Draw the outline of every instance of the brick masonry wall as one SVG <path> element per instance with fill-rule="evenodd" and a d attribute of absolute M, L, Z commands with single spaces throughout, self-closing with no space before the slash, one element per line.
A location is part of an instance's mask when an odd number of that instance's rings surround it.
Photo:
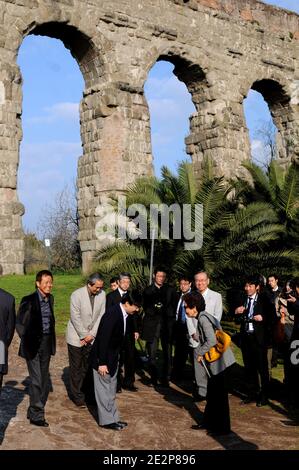
<path fill-rule="evenodd" d="M 197 110 L 190 118 L 190 133 L 186 140 L 186 149 L 192 159 L 196 173 L 200 174 L 204 157 L 209 156 L 213 159 L 216 171 L 229 177 L 242 171 L 241 163 L 250 157 L 249 139 L 243 112 L 243 101 L 251 88 L 261 91 L 268 101 L 274 119 L 279 131 L 279 157 L 282 165 L 299 156 L 298 105 L 299 75 L 298 71 L 299 43 L 299 15 L 252 0 L 113 0 L 106 2 L 95 0 L 0 0 L 0 260 L 4 273 L 23 272 L 23 237 L 21 219 L 24 209 L 18 198 L 16 188 L 20 141 L 22 137 L 21 117 L 22 107 L 22 78 L 16 62 L 19 47 L 27 34 L 42 34 L 61 39 L 77 60 L 85 81 L 85 88 L 80 106 L 81 134 L 83 150 L 78 162 L 78 198 L 80 218 L 80 240 L 83 257 L 83 269 L 88 272 L 93 254 L 101 246 L 95 235 L 95 226 L 98 219 L 96 208 L 106 195 L 122 191 L 139 176 L 153 173 L 149 113 L 143 90 L 149 71 L 158 59 L 166 59 L 175 65 L 174 73 L 186 84 Z"/>

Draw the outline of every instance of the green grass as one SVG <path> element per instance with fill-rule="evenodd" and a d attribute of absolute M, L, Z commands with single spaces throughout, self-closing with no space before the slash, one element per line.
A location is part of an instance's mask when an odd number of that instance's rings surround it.
<path fill-rule="evenodd" d="M 85 283 L 85 279 L 82 275 L 76 274 L 58 274 L 54 276 L 54 282 L 53 293 L 55 300 L 55 308 L 56 328 L 57 334 L 64 334 L 69 317 L 69 305 L 71 293 L 76 289 L 83 286 Z M 35 291 L 35 275 L 7 275 L 0 278 L 0 287 L 15 296 L 16 300 L 16 309 L 18 307 L 22 297 Z"/>

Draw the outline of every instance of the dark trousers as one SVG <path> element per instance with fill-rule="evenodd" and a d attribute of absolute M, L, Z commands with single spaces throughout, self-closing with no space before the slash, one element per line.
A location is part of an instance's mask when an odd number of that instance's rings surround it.
<path fill-rule="evenodd" d="M 173 361 L 173 369 L 172 373 L 174 377 L 179 378 L 183 377 L 184 368 L 190 351 L 187 327 L 185 323 L 176 322 L 174 328 L 174 345 L 175 349 Z M 192 359 L 193 357 L 193 349 L 192 351 Z"/>
<path fill-rule="evenodd" d="M 27 412 L 27 418 L 36 421 L 44 419 L 44 409 L 48 397 L 50 381 L 49 374 L 49 367 L 51 355 L 51 349 L 52 339 L 51 335 L 43 335 L 39 349 L 36 355 L 33 359 L 26 359 L 29 375 L 31 381 L 29 387 L 29 397 L 30 403 Z"/>
<path fill-rule="evenodd" d="M 4 374 L 0 373 L 0 393 L 1 395 L 1 391 L 3 382 L 3 375 Z"/>
<path fill-rule="evenodd" d="M 119 371 L 123 365 L 124 367 L 124 371 L 123 386 L 133 386 L 135 381 L 135 338 L 133 332 L 129 332 L 129 333 L 125 335 L 124 343 L 122 352 L 120 358 L 119 367 Z"/>
<path fill-rule="evenodd" d="M 160 337 L 161 343 L 163 360 L 162 373 L 162 379 L 168 381 L 170 377 L 172 365 L 172 344 L 171 335 L 168 330 L 162 330 L 158 332 L 160 333 Z M 149 357 L 149 371 L 154 384 L 157 380 L 158 376 L 157 361 L 157 353 L 159 341 L 159 337 L 157 334 L 153 340 L 146 343 L 147 352 Z"/>
<path fill-rule="evenodd" d="M 253 393 L 259 393 L 259 398 L 264 399 L 268 397 L 269 385 L 269 376 L 267 356 L 267 347 L 258 342 L 254 334 L 248 334 L 244 333 L 242 336 L 241 347 L 246 376 L 246 377 L 251 383 L 253 387 Z"/>
<path fill-rule="evenodd" d="M 73 346 L 68 343 L 69 369 L 70 373 L 69 377 L 70 381 L 70 398 L 77 404 L 81 404 L 85 402 L 85 394 L 82 389 L 83 385 L 85 385 L 86 393 L 87 395 L 86 383 L 85 381 L 89 367 L 89 357 L 92 346 L 90 345 L 79 347 Z M 90 386 L 93 387 L 93 384 Z"/>
<path fill-rule="evenodd" d="M 216 375 L 212 376 L 208 379 L 207 392 L 207 401 L 204 413 L 203 423 L 208 430 L 216 432 L 220 432 L 226 433 L 230 432 L 230 416 L 228 394 L 226 382 L 226 370 Z"/>
<path fill-rule="evenodd" d="M 146 342 L 146 348 L 148 356 L 148 360 L 149 372 L 151 377 L 152 383 L 156 384 L 157 382 L 158 377 L 157 360 L 157 354 L 159 338 L 157 337 L 156 337 L 151 341 Z"/>

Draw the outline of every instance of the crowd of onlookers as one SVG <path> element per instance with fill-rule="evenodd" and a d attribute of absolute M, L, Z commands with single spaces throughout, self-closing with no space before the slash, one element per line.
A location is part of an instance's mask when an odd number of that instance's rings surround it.
<path fill-rule="evenodd" d="M 203 428 L 212 433 L 230 433 L 230 427 L 226 372 L 235 361 L 233 353 L 230 347 L 214 361 L 209 362 L 207 354 L 217 343 L 216 332 L 222 329 L 221 323 L 223 311 L 221 294 L 209 288 L 210 279 L 207 272 L 198 271 L 191 280 L 188 276 L 181 276 L 178 280 L 178 290 L 167 283 L 166 269 L 158 266 L 154 271 L 152 283 L 141 292 L 131 288 L 131 277 L 129 273 L 121 273 L 110 281 L 110 292 L 105 295 L 103 275 L 94 272 L 88 279 L 86 285 L 73 292 L 70 301 L 70 315 L 66 335 L 69 364 L 69 396 L 77 407 L 85 408 L 89 401 L 95 400 L 100 425 L 105 428 L 116 430 L 124 429 L 128 424 L 120 419 L 115 400 L 116 393 L 123 389 L 133 392 L 138 392 L 135 382 L 135 372 L 140 358 L 134 342 L 144 340 L 146 356 L 143 363 L 148 373 L 148 385 L 169 387 L 170 382 L 184 379 L 188 358 L 193 370 L 193 396 L 196 401 L 207 400 L 203 421 L 195 425 L 196 430 Z M 284 362 L 284 379 L 287 401 L 292 406 L 299 407 L 299 278 L 294 278 L 281 287 L 277 275 L 273 274 L 266 279 L 259 275 L 246 278 L 242 289 L 230 298 L 229 313 L 240 329 L 235 338 L 242 352 L 248 391 L 242 403 L 256 402 L 257 408 L 269 404 L 272 369 L 280 358 Z M 22 298 L 16 318 L 14 299 L 12 295 L 0 289 L 0 391 L 4 375 L 8 372 L 8 348 L 13 336 L 15 325 L 21 340 L 19 353 L 26 361 L 30 378 L 28 417 L 31 424 L 47 427 L 45 408 L 48 394 L 49 370 L 50 359 L 56 349 L 54 302 L 52 294 L 53 274 L 45 269 L 36 275 L 36 291 Z M 159 344 L 162 351 L 162 361 L 157 361 Z"/>

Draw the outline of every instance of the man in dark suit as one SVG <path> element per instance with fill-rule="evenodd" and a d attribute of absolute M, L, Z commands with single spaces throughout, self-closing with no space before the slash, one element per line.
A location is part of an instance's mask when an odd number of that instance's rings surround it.
<path fill-rule="evenodd" d="M 141 296 L 134 290 L 131 295 L 125 294 L 121 299 L 119 303 L 107 309 L 101 320 L 91 354 L 91 362 L 93 369 L 95 394 L 98 410 L 99 425 L 104 428 L 120 431 L 127 426 L 126 422 L 120 421 L 119 414 L 115 402 L 117 382 L 117 372 L 120 352 L 123 346 L 125 335 L 128 316 L 132 315 L 139 310 L 141 303 Z"/>
<path fill-rule="evenodd" d="M 13 337 L 15 326 L 15 298 L 11 294 L 7 292 L 0 288 L 0 394 L 1 390 L 3 381 L 3 375 L 6 375 L 8 372 L 8 349 Z"/>
<path fill-rule="evenodd" d="M 244 289 L 246 294 L 241 305 L 239 305 L 235 310 L 236 317 L 241 324 L 240 329 L 241 347 L 246 376 L 253 386 L 253 393 L 248 396 L 243 403 L 248 403 L 256 397 L 256 405 L 259 407 L 268 404 L 269 374 L 267 360 L 267 332 L 270 319 L 269 314 L 265 308 L 263 300 L 261 296 L 258 292 L 260 282 L 258 278 L 253 277 L 246 280 Z"/>
<path fill-rule="evenodd" d="M 134 385 L 135 379 L 135 340 L 138 340 L 139 336 L 137 321 L 137 313 L 128 317 L 127 322 L 125 338 L 122 351 L 121 350 L 117 382 L 117 392 L 121 392 L 121 388 L 135 392 L 139 389 Z M 130 290 L 131 277 L 129 273 L 124 272 L 119 275 L 117 282 L 118 286 L 117 289 L 109 293 L 106 298 L 106 310 L 115 305 L 119 304 L 122 297 Z M 122 366 L 124 369 L 124 376 L 122 379 Z"/>
<path fill-rule="evenodd" d="M 44 410 L 48 395 L 49 389 L 49 369 L 50 357 L 55 354 L 56 350 L 55 323 L 53 308 L 54 300 L 51 292 L 53 285 L 53 277 L 51 272 L 47 270 L 42 270 L 36 274 L 36 291 L 32 294 L 22 298 L 19 309 L 17 319 L 16 328 L 21 340 L 19 355 L 26 359 L 29 374 L 31 381 L 29 388 L 29 394 L 30 402 L 26 417 L 30 420 L 30 423 L 34 425 L 48 427 L 49 425 L 45 419 L 45 412 Z"/>
<path fill-rule="evenodd" d="M 158 347 L 159 339 L 161 339 L 161 343 L 163 355 L 163 367 L 161 381 L 161 385 L 168 387 L 170 378 L 172 358 L 172 347 L 173 329 L 176 315 L 177 297 L 175 289 L 165 283 L 166 279 L 166 273 L 165 269 L 161 267 L 157 267 L 154 271 L 154 282 L 144 290 L 143 297 L 143 307 L 144 313 L 142 333 L 142 339 L 146 341 L 146 346 L 149 358 L 149 370 L 151 378 L 151 383 L 153 386 L 157 385 L 158 375 L 156 356 Z"/>
<path fill-rule="evenodd" d="M 192 351 L 189 345 L 189 338 L 187 324 L 187 318 L 184 305 L 183 299 L 184 295 L 190 292 L 192 284 L 190 279 L 186 276 L 181 276 L 179 279 L 179 285 L 180 291 L 177 296 L 176 320 L 174 325 L 173 342 L 175 350 L 174 352 L 173 367 L 172 373 L 171 375 L 173 379 L 181 380 L 184 376 L 184 370 L 188 356 L 189 355 L 193 358 L 193 348 Z"/>

